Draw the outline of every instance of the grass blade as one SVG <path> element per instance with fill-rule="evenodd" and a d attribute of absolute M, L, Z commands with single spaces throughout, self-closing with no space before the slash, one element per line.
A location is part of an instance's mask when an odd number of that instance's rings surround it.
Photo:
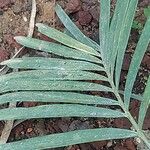
<path fill-rule="evenodd" d="M 1 63 L 0 64 L 2 65 L 6 65 L 12 68 L 16 68 L 31 69 L 49 70 L 65 70 L 63 71 L 70 70 L 95 70 L 104 71 L 104 68 L 96 64 L 95 64 L 88 62 L 76 60 L 71 60 L 55 58 L 51 58 L 37 57 L 22 57 L 24 58 L 19 58 L 7 60 Z"/>
<path fill-rule="evenodd" d="M 0 104 L 6 103 L 9 102 L 29 101 L 34 102 L 48 102 L 61 103 L 59 102 L 68 103 L 73 103 L 84 104 L 88 104 L 111 105 L 119 105 L 117 101 L 112 99 L 96 96 L 89 95 L 85 94 L 82 94 L 70 92 L 49 92 L 31 91 L 27 91 L 29 92 L 23 91 L 25 92 L 17 92 L 4 94 L 0 96 Z"/>
<path fill-rule="evenodd" d="M 72 131 L 70 132 L 53 134 L 39 137 L 32 138 L 24 140 L 0 145 L 0 149 L 7 150 L 13 149 L 14 150 L 26 149 L 30 150 L 37 149 L 44 149 L 61 147 L 78 144 L 91 142 L 98 141 L 115 139 L 119 139 L 135 137 L 137 136 L 137 134 L 136 132 L 124 129 L 110 128 L 99 128 L 95 129 L 91 129 L 83 130 Z"/>
<path fill-rule="evenodd" d="M 139 69 L 141 62 L 146 51 L 149 43 L 150 41 L 150 18 L 149 18 L 146 23 L 141 36 L 138 43 L 134 54 L 132 59 L 130 67 L 128 73 L 126 82 L 125 87 L 124 99 L 126 107 L 129 108 L 130 100 L 131 95 L 133 86 Z"/>
<path fill-rule="evenodd" d="M 36 24 L 36 25 L 38 28 L 39 32 L 40 32 L 45 35 L 63 44 L 72 48 L 74 48 L 81 51 L 94 55 L 99 56 L 101 55 L 95 50 L 91 47 L 84 44 L 65 34 L 64 33 L 57 30 L 53 28 L 52 28 L 40 23 Z"/>
<path fill-rule="evenodd" d="M 101 108 L 92 106 L 88 106 L 76 104 L 53 104 L 49 105 L 43 105 L 34 107 L 26 108 L 11 108 L 1 109 L 0 112 L 0 120 L 24 119 L 41 118 L 52 118 L 69 117 L 96 117 L 115 118 L 126 117 L 124 113 L 118 111 L 105 108 Z"/>
<path fill-rule="evenodd" d="M 147 83 L 143 96 L 143 101 L 142 99 L 140 107 L 139 116 L 138 123 L 141 129 L 142 129 L 144 121 L 144 119 L 146 115 L 146 113 L 149 107 L 150 103 L 150 76 L 147 82 Z"/>
<path fill-rule="evenodd" d="M 79 51 L 72 48 L 66 47 L 68 46 L 62 46 L 64 45 L 54 43 L 41 40 L 33 38 L 18 36 L 19 37 L 15 37 L 16 41 L 21 44 L 25 46 L 26 47 L 27 47 L 37 50 L 41 50 L 47 52 L 56 54 L 62 56 L 72 58 L 84 60 L 100 63 L 101 63 L 101 60 L 93 56 L 88 53 L 82 52 L 84 51 Z"/>

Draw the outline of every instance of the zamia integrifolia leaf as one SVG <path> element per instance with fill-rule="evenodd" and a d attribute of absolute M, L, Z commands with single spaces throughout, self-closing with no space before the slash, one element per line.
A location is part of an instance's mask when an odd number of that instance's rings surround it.
<path fill-rule="evenodd" d="M 137 73 L 146 50 L 150 41 L 150 17 L 148 18 L 134 53 L 128 73 L 125 86 L 125 90 L 121 91 L 119 88 L 120 77 L 123 60 L 130 34 L 130 32 L 138 0 L 117 0 L 115 10 L 111 19 L 110 16 L 110 0 L 101 0 L 100 3 L 100 22 L 99 20 L 100 43 L 97 43 L 85 36 L 71 20 L 60 6 L 56 5 L 55 9 L 56 13 L 66 28 L 65 32 L 62 32 L 41 23 L 37 23 L 38 31 L 50 38 L 54 39 L 58 43 L 49 42 L 34 38 L 19 36 L 14 38 L 17 42 L 29 48 L 54 54 L 60 56 L 59 58 L 27 57 L 18 58 L 7 60 L 1 63 L 1 65 L 6 65 L 11 68 L 16 69 L 20 69 L 20 71 L 9 73 L 0 77 L 0 104 L 15 102 L 40 102 L 44 103 L 43 105 L 27 108 L 22 107 L 14 108 L 6 108 L 0 110 L 0 120 L 13 120 L 39 118 L 81 117 L 104 118 L 127 118 L 131 124 L 134 131 L 130 129 L 109 128 L 103 128 L 80 130 L 73 131 L 42 136 L 5 144 L 0 144 L 0 149 L 8 150 L 9 149 L 17 150 L 24 149 L 41 149 L 54 148 L 96 141 L 117 139 L 121 139 L 137 137 L 141 139 L 147 146 L 150 150 L 150 142 L 145 135 L 142 129 L 145 116 L 150 104 L 150 78 L 149 78 L 143 95 L 137 95 L 132 92 Z M 138 119 L 137 123 L 129 111 L 130 100 L 134 100 L 135 99 L 139 100 L 140 104 L 140 109 Z M 115 96 L 111 98 L 103 96 L 95 96 L 88 93 L 92 91 L 102 91 L 106 93 L 111 93 Z M 117 106 L 118 109 L 113 109 Z M 94 82 L 98 80 L 99 82 Z"/>

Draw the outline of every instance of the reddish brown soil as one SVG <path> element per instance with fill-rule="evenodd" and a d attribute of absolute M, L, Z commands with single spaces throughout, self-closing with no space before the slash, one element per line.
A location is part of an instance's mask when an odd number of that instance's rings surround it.
<path fill-rule="evenodd" d="M 19 35 L 27 35 L 30 14 L 31 8 L 31 0 L 0 0 L 0 58 L 0 62 L 7 59 L 11 58 L 20 47 L 14 40 L 13 37 Z M 118 119 L 114 120 L 104 119 L 84 119 L 62 118 L 60 119 L 45 119 L 25 121 L 14 128 L 11 133 L 9 140 L 10 141 L 18 140 L 52 133 L 63 132 L 78 129 L 92 128 L 99 127 L 107 127 L 112 126 L 117 127 L 128 128 L 131 126 L 127 120 L 122 120 Z M 85 34 L 93 39 L 98 42 L 98 26 L 99 8 L 99 4 L 97 0 L 59 0 L 58 3 L 65 9 L 68 14 L 72 19 Z M 136 150 L 136 146 L 135 142 L 131 138 L 126 140 L 119 140 L 96 142 L 88 144 L 82 144 L 68 147 L 64 148 L 58 148 L 57 150 L 117 150 Z M 37 13 L 36 22 L 42 22 L 60 29 L 64 28 L 63 26 L 55 15 L 53 8 L 54 4 L 53 0 L 37 0 Z M 150 48 L 149 48 L 142 62 L 141 68 L 138 75 L 134 90 L 135 93 L 142 93 L 144 89 L 147 78 L 150 73 Z M 139 36 L 139 32 L 133 29 L 127 51 L 124 60 L 123 70 L 122 71 L 120 87 L 123 88 L 131 59 Z M 135 19 L 144 25 L 145 19 L 143 13 L 143 9 L 149 5 L 150 5 L 150 0 L 140 0 L 139 3 Z M 138 113 L 138 108 L 139 104 L 137 100 L 131 103 L 131 111 L 133 116 L 137 117 Z M 32 52 L 32 50 L 26 49 L 23 55 L 38 55 L 47 56 L 47 54 L 38 52 Z M 150 129 L 150 110 L 146 117 L 144 129 Z M 36 32 L 34 36 L 45 40 L 49 40 L 44 36 Z M 36 103 L 23 103 L 22 106 L 29 107 L 37 105 Z M 3 122 L 0 122 L 0 134 L 3 128 Z M 116 0 L 112 0 L 112 10 L 114 9 L 115 1 Z"/>

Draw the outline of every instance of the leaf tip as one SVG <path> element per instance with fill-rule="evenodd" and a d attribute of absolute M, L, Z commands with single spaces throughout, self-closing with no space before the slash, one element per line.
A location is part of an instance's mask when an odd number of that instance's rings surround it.
<path fill-rule="evenodd" d="M 41 23 L 36 23 L 36 27 L 38 27 L 38 28 L 43 26 L 43 24 Z"/>
<path fill-rule="evenodd" d="M 3 66 L 6 65 L 8 60 L 4 60 L 6 61 L 2 61 L 0 64 L 1 65 Z"/>
<path fill-rule="evenodd" d="M 14 37 L 15 41 L 18 41 L 16 42 L 20 41 L 21 38 L 22 40 L 23 36 L 16 36 Z"/>

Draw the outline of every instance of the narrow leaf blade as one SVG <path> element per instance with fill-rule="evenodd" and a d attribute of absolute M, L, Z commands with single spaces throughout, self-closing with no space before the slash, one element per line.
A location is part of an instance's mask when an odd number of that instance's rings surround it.
<path fill-rule="evenodd" d="M 6 75 L 2 75 L 0 79 L 0 82 L 6 82 L 12 80 L 25 79 L 38 80 L 42 80 L 40 79 L 47 81 L 47 80 L 51 81 L 62 80 L 93 80 L 97 80 L 108 81 L 108 78 L 99 74 L 93 73 L 94 72 L 80 71 L 72 71 L 56 70 L 28 70 L 30 71 L 26 71 L 16 72 L 10 73 Z"/>
<path fill-rule="evenodd" d="M 12 80 L 5 82 L 0 82 L 0 93 L 3 93 L 13 91 L 31 91 L 104 91 L 111 92 L 112 90 L 111 88 L 106 86 L 94 83 L 89 82 L 73 81 L 51 81 L 42 79 L 38 80 L 26 79 L 17 79 L 19 80 L 12 79 Z"/>
<path fill-rule="evenodd" d="M 62 46 L 64 45 L 54 43 L 41 40 L 33 38 L 25 37 L 21 36 L 17 36 L 16 38 L 15 36 L 15 40 L 19 43 L 25 46 L 26 47 L 33 48 L 31 49 L 39 50 L 47 52 L 56 54 L 62 56 L 72 58 L 84 60 L 100 63 L 101 63 L 100 59 L 97 58 L 93 56 L 88 53 L 87 53 L 80 51 L 76 50 L 72 48 L 66 47 L 68 46 Z"/>
<path fill-rule="evenodd" d="M 110 65 L 112 74 L 113 76 L 115 65 L 117 54 L 119 52 L 117 52 L 120 39 L 122 35 L 123 33 L 124 35 L 123 31 L 125 24 L 124 24 L 126 20 L 126 15 L 128 10 L 129 0 L 118 0 L 116 6 L 114 14 L 111 22 L 110 29 L 110 42 L 109 47 L 111 52 L 109 53 L 111 54 L 109 58 L 110 58 L 111 62 L 110 60 Z"/>
<path fill-rule="evenodd" d="M 108 140 L 115 139 L 121 139 L 134 137 L 138 136 L 136 132 L 124 129 L 110 128 L 98 128 L 96 129 L 80 130 L 76 131 L 72 131 L 70 132 L 53 134 L 39 137 L 32 138 L 24 140 L 0 145 L 0 149 L 8 150 L 11 149 L 15 150 L 26 149 L 30 150 L 37 149 L 44 149 L 61 147 L 78 144 L 91 142 L 96 141 Z"/>
<path fill-rule="evenodd" d="M 16 68 L 31 69 L 49 70 L 82 70 L 91 70 L 104 71 L 104 68 L 101 66 L 100 65 L 88 62 L 76 60 L 71 60 L 55 58 L 51 58 L 35 57 L 25 57 L 21 58 L 18 58 L 7 60 L 1 63 L 1 65 L 6 65 L 12 68 Z"/>
<path fill-rule="evenodd" d="M 100 38 L 99 36 L 100 41 L 100 45 L 103 57 L 104 60 L 107 65 L 108 60 L 108 56 L 109 50 L 108 52 L 109 35 L 109 31 L 110 15 L 110 0 L 101 0 L 100 3 L 100 15 L 99 28 L 99 32 Z"/>
<path fill-rule="evenodd" d="M 136 94 L 132 93 L 131 96 L 132 100 L 136 100 L 141 101 L 143 100 L 143 96 L 142 98 L 141 94 Z M 123 95 L 124 95 L 124 91 L 121 91 L 120 89 L 119 93 Z"/>
<path fill-rule="evenodd" d="M 76 39 L 82 43 L 83 43 L 94 48 L 96 48 L 97 44 L 96 42 L 92 41 L 82 33 L 79 29 L 72 21 L 64 11 L 61 7 L 60 5 L 59 7 L 58 3 L 55 8 L 56 13 L 59 18 L 62 22 L 66 28 Z"/>
<path fill-rule="evenodd" d="M 100 108 L 92 106 L 88 106 L 76 104 L 53 104 L 49 105 L 43 105 L 34 107 L 26 108 L 11 108 L 1 109 L 0 112 L 0 120 L 7 120 L 24 119 L 43 118 L 52 118 L 69 117 L 95 117 L 116 118 L 125 117 L 127 116 L 123 113 L 118 111 L 105 108 Z"/>
<path fill-rule="evenodd" d="M 150 41 L 150 18 L 149 18 L 146 23 L 143 31 L 138 43 L 134 54 L 132 59 L 130 67 L 128 73 L 126 82 L 125 87 L 125 91 L 124 95 L 125 105 L 126 105 L 128 109 L 129 107 L 130 99 L 132 91 L 133 86 L 137 75 L 138 71 L 139 68 L 144 55 L 147 49 L 148 45 Z"/>
<path fill-rule="evenodd" d="M 149 107 L 150 103 L 150 76 L 147 82 L 147 83 L 143 96 L 143 101 L 142 99 L 139 112 L 139 116 L 138 123 L 141 129 L 142 129 L 143 123 L 144 123 L 144 119 L 146 115 L 146 113 Z"/>
<path fill-rule="evenodd" d="M 36 24 L 36 27 L 37 25 L 39 31 L 43 34 L 63 44 L 72 48 L 74 48 L 81 51 L 94 55 L 99 56 L 101 55 L 95 50 L 91 47 L 84 44 L 65 34 L 53 28 L 52 28 L 40 23 Z"/>
<path fill-rule="evenodd" d="M 117 54 L 118 52 L 116 61 L 115 76 L 115 83 L 117 88 L 119 87 L 119 83 L 120 79 L 121 70 L 123 62 L 123 60 L 124 56 L 128 41 L 130 34 L 131 29 L 134 17 L 138 2 L 138 0 L 130 0 L 130 1 L 127 12 L 125 18 L 122 30 L 122 32 L 119 39 L 119 43 L 117 49 Z"/>
<path fill-rule="evenodd" d="M 70 103 L 87 104 L 93 104 L 98 105 L 96 104 L 103 105 L 119 105 L 119 103 L 115 100 L 107 98 L 96 96 L 89 95 L 85 94 L 82 94 L 70 92 L 50 92 L 30 91 L 27 92 L 25 91 L 21 92 L 17 92 L 4 94 L 0 96 L 0 104 L 3 104 L 9 102 L 19 102 L 23 101 L 40 102 L 50 102 L 59 103 L 61 102 L 66 103 Z"/>

